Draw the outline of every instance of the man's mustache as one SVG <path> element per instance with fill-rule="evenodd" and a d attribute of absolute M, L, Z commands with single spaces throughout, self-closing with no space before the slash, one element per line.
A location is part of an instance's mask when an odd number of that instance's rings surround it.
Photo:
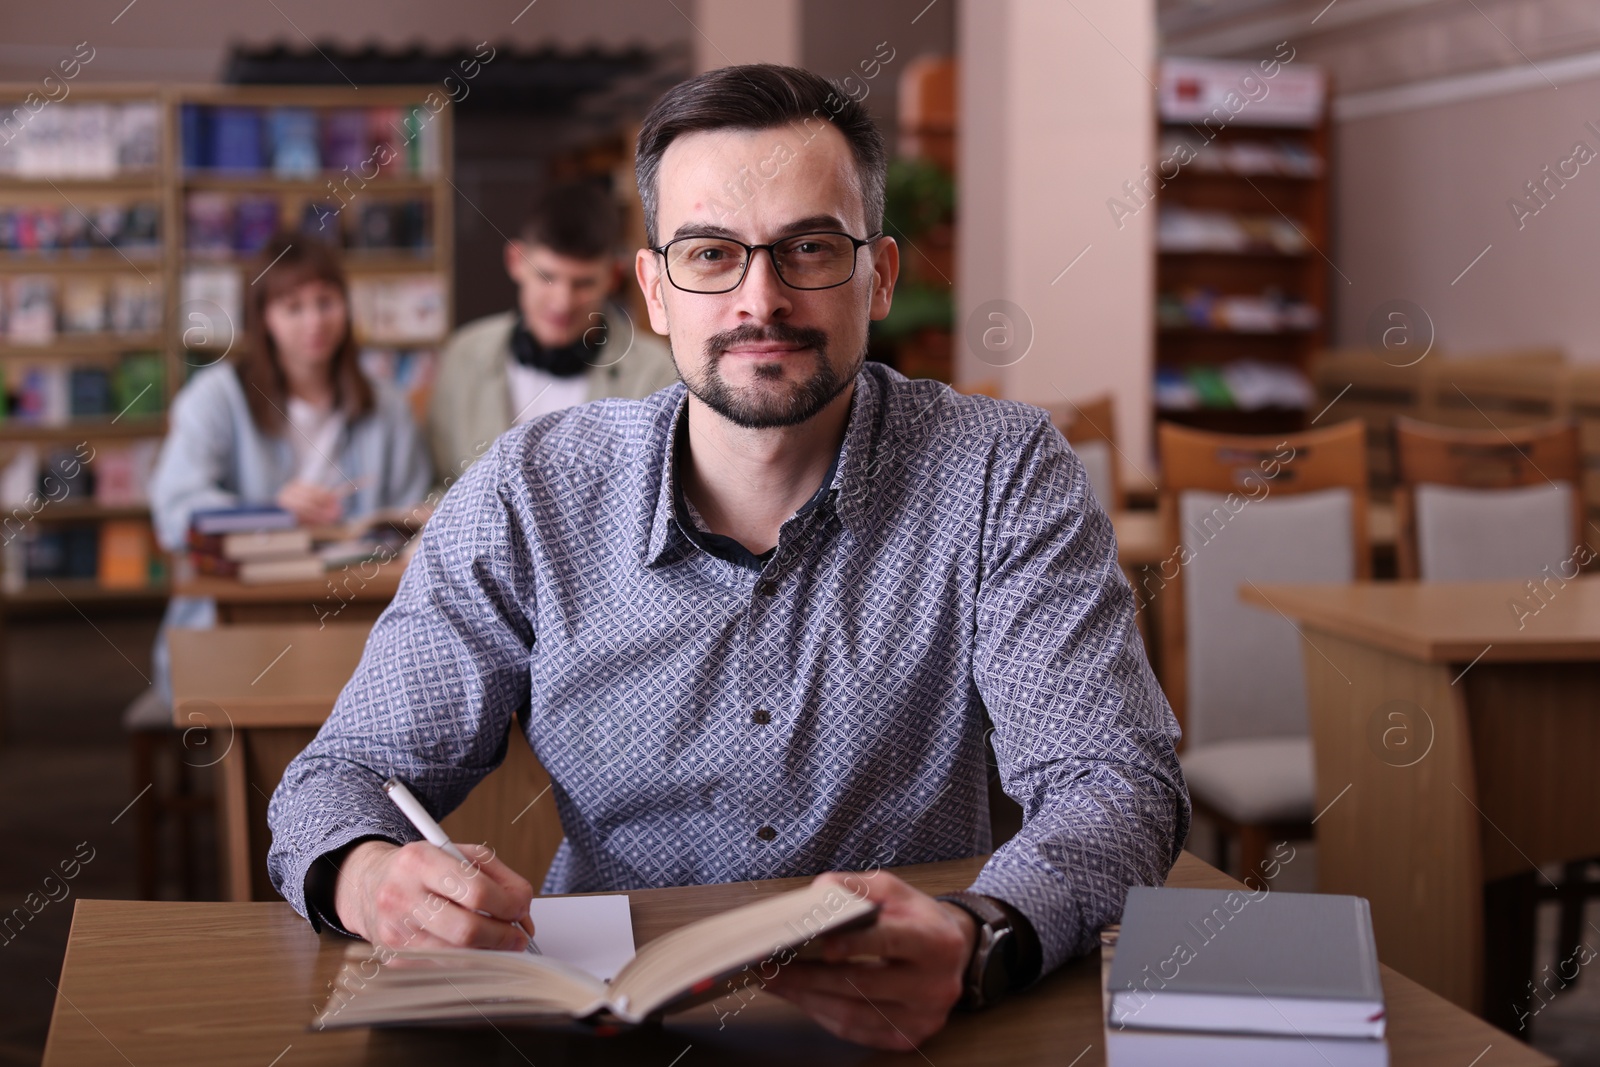
<path fill-rule="evenodd" d="M 713 335 L 705 342 L 707 355 L 714 360 L 728 349 L 739 345 L 760 342 L 772 342 L 810 348 L 820 353 L 825 352 L 828 338 L 825 332 L 813 327 L 801 327 L 785 323 L 776 323 L 767 325 L 745 324 Z"/>

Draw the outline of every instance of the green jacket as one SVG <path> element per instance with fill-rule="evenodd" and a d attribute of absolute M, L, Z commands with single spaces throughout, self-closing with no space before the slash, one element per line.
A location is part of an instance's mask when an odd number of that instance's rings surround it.
<path fill-rule="evenodd" d="M 506 369 L 515 314 L 506 312 L 473 321 L 455 330 L 442 351 L 428 416 L 428 435 L 438 477 L 448 485 L 467 469 L 495 438 L 512 427 L 510 391 Z M 588 372 L 587 400 L 615 397 L 640 399 L 679 380 L 666 343 L 643 327 L 635 325 L 631 338 L 616 335 L 610 340 L 622 343 L 624 354 L 609 365 L 596 366 Z M 614 305 L 607 305 L 607 322 L 632 322 L 627 314 Z"/>

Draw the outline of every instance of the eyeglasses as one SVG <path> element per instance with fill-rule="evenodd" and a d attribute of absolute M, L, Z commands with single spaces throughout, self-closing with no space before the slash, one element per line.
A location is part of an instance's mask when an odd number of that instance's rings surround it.
<path fill-rule="evenodd" d="M 840 232 L 821 232 L 798 235 L 768 244 L 750 245 L 727 238 L 689 235 L 650 249 L 664 257 L 669 282 L 682 291 L 701 294 L 719 294 L 735 290 L 742 282 L 755 251 L 767 250 L 778 278 L 788 287 L 800 290 L 819 290 L 841 286 L 853 278 L 858 250 L 883 236 L 881 231 L 863 240 Z"/>

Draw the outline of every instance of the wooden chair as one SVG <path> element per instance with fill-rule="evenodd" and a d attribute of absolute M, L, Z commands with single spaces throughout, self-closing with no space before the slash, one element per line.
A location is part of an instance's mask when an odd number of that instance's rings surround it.
<path fill-rule="evenodd" d="M 128 735 L 132 762 L 132 791 L 139 803 L 133 806 L 137 831 L 136 881 L 138 897 L 147 900 L 159 899 L 163 869 L 162 829 L 169 823 L 174 827 L 176 860 L 180 878 L 181 899 L 200 899 L 196 863 L 196 837 L 200 822 L 215 819 L 215 794 L 197 787 L 195 769 L 202 764 L 190 764 L 193 753 L 185 747 L 185 734 L 174 726 L 171 704 L 152 687 L 133 700 L 123 712 L 123 726 Z M 148 788 L 148 796 L 139 797 Z"/>
<path fill-rule="evenodd" d="M 1394 425 L 1399 484 L 1395 495 L 1400 526 L 1397 557 L 1400 577 L 1428 581 L 1466 581 L 1504 579 L 1569 580 L 1587 558 L 1581 446 L 1577 424 L 1561 420 L 1502 430 L 1458 429 L 1401 418 Z M 1587 876 L 1600 857 L 1566 863 L 1560 884 L 1552 884 L 1530 871 L 1486 884 L 1486 1004 L 1514 1002 L 1533 973 L 1536 909 L 1540 900 L 1554 900 L 1560 906 L 1557 958 L 1565 958 L 1584 938 L 1584 911 L 1589 899 L 1600 895 L 1600 884 Z"/>
<path fill-rule="evenodd" d="M 1126 503 L 1118 462 L 1113 397 L 1108 393 L 1075 402 L 1067 401 L 1037 404 L 1050 413 L 1051 421 L 1073 447 L 1085 467 L 1098 501 L 1108 513 L 1125 509 Z M 970 395 L 1001 396 L 1000 383 L 994 379 L 953 385 L 957 391 Z"/>
<path fill-rule="evenodd" d="M 1281 437 L 1220 435 L 1169 424 L 1159 426 L 1158 445 L 1163 474 L 1159 509 L 1175 566 L 1161 569 L 1158 595 L 1165 599 L 1161 634 L 1167 693 L 1185 733 L 1180 756 L 1196 809 L 1238 844 L 1241 877 L 1259 870 L 1272 840 L 1311 837 L 1314 778 L 1300 635 L 1290 621 L 1242 604 L 1237 590 L 1248 582 L 1345 582 L 1370 576 L 1364 424 L 1354 420 L 1330 428 Z"/>
<path fill-rule="evenodd" d="M 1075 403 L 1066 401 L 1039 405 L 1050 413 L 1051 421 L 1067 440 L 1084 464 L 1097 499 L 1107 512 L 1125 508 L 1117 460 L 1113 400 L 1109 393 Z M 989 797 L 993 845 L 997 848 L 1016 833 L 1022 822 L 1022 809 L 1000 787 L 998 764 L 991 745 L 986 742 L 986 757 L 989 779 Z M 958 392 L 1000 398 L 1001 384 L 994 379 L 953 385 Z M 1149 645 L 1145 616 L 1141 612 L 1138 620 L 1141 634 Z"/>
<path fill-rule="evenodd" d="M 1396 507 L 1399 530 L 1397 561 L 1400 578 L 1439 581 L 1538 577 L 1543 568 L 1571 559 L 1585 540 L 1581 448 L 1575 423 L 1559 421 L 1503 430 L 1464 430 L 1400 418 L 1395 424 L 1398 481 Z"/>
<path fill-rule="evenodd" d="M 1103 394 L 1083 401 L 1046 405 L 1053 422 L 1066 438 L 1084 464 L 1097 498 L 1107 513 L 1126 509 L 1126 501 L 1121 478 L 1116 435 L 1113 397 L 1109 394 Z"/>

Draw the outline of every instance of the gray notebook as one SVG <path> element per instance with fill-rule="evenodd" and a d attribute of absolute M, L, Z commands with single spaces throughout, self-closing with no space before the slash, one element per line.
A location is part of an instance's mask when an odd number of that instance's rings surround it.
<path fill-rule="evenodd" d="M 1315 894 L 1133 887 L 1129 889 L 1108 984 L 1111 1027 L 1339 1037 L 1382 1037 L 1385 1011 L 1368 903 L 1363 898 Z"/>

